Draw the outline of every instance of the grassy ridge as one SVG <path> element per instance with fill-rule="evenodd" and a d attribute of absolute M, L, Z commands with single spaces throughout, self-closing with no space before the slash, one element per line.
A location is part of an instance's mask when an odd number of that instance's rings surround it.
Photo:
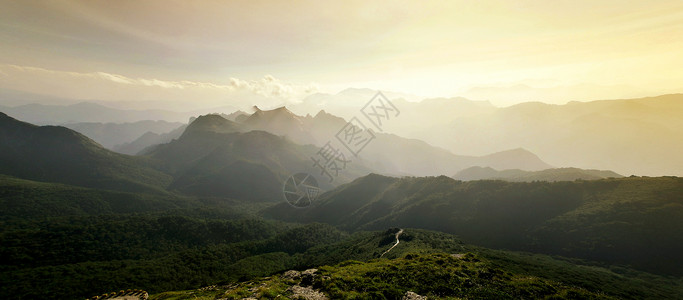
<path fill-rule="evenodd" d="M 301 270 L 315 267 L 319 269 L 318 277 L 309 283 L 311 287 L 335 299 L 399 299 L 408 291 L 439 298 L 448 297 L 511 299 L 535 299 L 539 298 L 560 299 L 641 299 L 645 298 L 678 299 L 683 296 L 683 282 L 679 279 L 667 278 L 623 268 L 604 268 L 589 262 L 527 253 L 493 250 L 464 244 L 451 235 L 416 229 L 406 229 L 400 244 L 381 260 L 376 257 L 391 245 L 395 230 L 357 233 L 340 242 L 310 248 L 303 253 L 290 256 L 291 268 Z M 296 299 L 290 286 L 302 283 L 280 272 L 272 276 L 261 278 L 255 278 L 199 290 L 171 291 L 153 294 L 150 299 L 240 299 L 244 297 L 254 297 L 262 299 Z"/>
<path fill-rule="evenodd" d="M 615 299 L 603 294 L 590 292 L 583 289 L 531 276 L 511 273 L 493 266 L 488 261 L 470 253 L 455 257 L 445 253 L 421 254 L 410 253 L 402 257 L 389 260 L 385 259 L 376 259 L 366 262 L 349 260 L 332 266 L 323 266 L 317 271 L 300 276 L 287 273 L 232 285 L 192 291 L 168 292 L 153 295 L 149 298 L 158 300 L 209 299 L 243 299 L 247 297 L 262 299 L 299 299 L 295 289 L 303 287 L 326 295 L 332 299 L 400 299 L 409 291 L 431 298 L 511 299 Z"/>

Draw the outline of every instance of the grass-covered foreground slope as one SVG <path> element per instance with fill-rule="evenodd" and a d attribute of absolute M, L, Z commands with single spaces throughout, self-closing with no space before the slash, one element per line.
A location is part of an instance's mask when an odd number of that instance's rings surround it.
<path fill-rule="evenodd" d="M 523 274 L 582 288 L 595 293 L 602 293 L 619 298 L 634 299 L 650 298 L 673 299 L 683 297 L 683 280 L 674 277 L 670 278 L 633 270 L 623 266 L 607 265 L 589 261 L 522 252 L 495 250 L 466 244 L 456 237 L 445 233 L 410 228 L 403 231 L 398 245 L 383 257 L 389 259 L 400 258 L 411 253 L 429 254 L 440 253 L 458 254 L 472 253 L 496 267 L 517 274 Z M 336 264 L 346 260 L 368 261 L 378 257 L 395 242 L 394 234 L 398 228 L 381 232 L 359 232 L 341 242 L 312 248 L 305 252 L 302 260 L 309 263 L 301 268 Z"/>
<path fill-rule="evenodd" d="M 242 299 L 250 297 L 261 299 L 298 299 L 304 295 L 335 299 L 400 299 L 410 292 L 430 298 L 510 299 L 609 299 L 613 297 L 557 282 L 523 274 L 515 274 L 494 266 L 488 261 L 472 253 L 460 254 L 449 254 L 443 253 L 423 254 L 411 253 L 399 258 L 389 259 L 375 259 L 365 262 L 350 260 L 331 266 L 324 266 L 298 273 L 290 271 L 272 276 L 220 287 L 212 287 L 202 290 L 163 293 L 152 295 L 149 299 Z"/>

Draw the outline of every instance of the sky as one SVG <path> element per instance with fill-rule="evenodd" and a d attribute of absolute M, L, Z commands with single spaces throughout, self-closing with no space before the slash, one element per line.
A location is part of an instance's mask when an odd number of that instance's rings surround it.
<path fill-rule="evenodd" d="M 549 103 L 638 97 L 683 92 L 683 1 L 673 1 L 293 1 L 8 1 L 0 0 L 0 88 L 71 99 L 108 101 L 139 107 L 151 106 L 181 110 L 200 107 L 261 105 L 265 107 L 297 102 L 314 93 L 336 93 L 350 87 L 378 89 L 428 97 L 465 97 L 504 106 L 527 101 L 540 101 Z"/>

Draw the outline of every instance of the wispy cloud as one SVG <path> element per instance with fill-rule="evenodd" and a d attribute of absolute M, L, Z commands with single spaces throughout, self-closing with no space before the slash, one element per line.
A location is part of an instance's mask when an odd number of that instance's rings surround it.
<path fill-rule="evenodd" d="M 137 100 L 159 100 L 166 99 L 170 102 L 187 101 L 192 101 L 197 104 L 216 105 L 228 104 L 235 105 L 236 98 L 259 102 L 263 105 L 276 105 L 280 102 L 284 104 L 300 101 L 305 96 L 318 91 L 318 87 L 316 83 L 304 84 L 296 84 L 283 81 L 270 75 L 266 75 L 262 78 L 257 80 L 248 80 L 236 78 L 228 78 L 225 83 L 218 83 L 184 80 L 180 81 L 166 80 L 154 78 L 139 78 L 105 72 L 78 72 L 53 70 L 37 67 L 6 64 L 0 64 L 0 87 L 22 90 L 27 92 L 79 99 L 95 99 L 109 101 L 124 100 L 128 101 Z"/>

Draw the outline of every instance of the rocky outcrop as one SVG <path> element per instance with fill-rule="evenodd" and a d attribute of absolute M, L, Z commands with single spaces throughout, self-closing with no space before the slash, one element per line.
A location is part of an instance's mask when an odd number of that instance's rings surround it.
<path fill-rule="evenodd" d="M 418 294 L 411 291 L 409 291 L 403 296 L 402 300 L 427 300 L 427 298 L 426 296 L 422 296 Z"/>
<path fill-rule="evenodd" d="M 297 285 L 293 285 L 289 289 L 293 294 L 291 299 L 300 299 L 302 298 L 308 300 L 325 300 L 330 299 L 326 295 L 321 292 L 317 291 L 310 287 L 304 287 Z"/>

